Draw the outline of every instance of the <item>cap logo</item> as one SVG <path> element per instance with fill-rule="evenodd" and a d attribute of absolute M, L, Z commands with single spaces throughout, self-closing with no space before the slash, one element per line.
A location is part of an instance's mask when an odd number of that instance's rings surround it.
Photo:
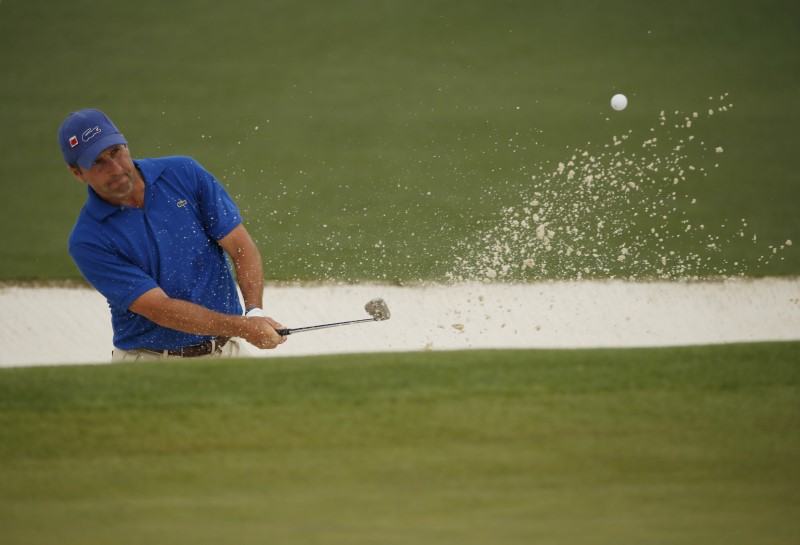
<path fill-rule="evenodd" d="M 82 133 L 82 141 L 87 142 L 95 136 L 101 132 L 101 130 L 98 125 L 94 127 L 88 129 Z"/>
<path fill-rule="evenodd" d="M 78 146 L 79 142 L 78 138 L 74 135 L 69 138 L 69 144 L 71 148 Z"/>

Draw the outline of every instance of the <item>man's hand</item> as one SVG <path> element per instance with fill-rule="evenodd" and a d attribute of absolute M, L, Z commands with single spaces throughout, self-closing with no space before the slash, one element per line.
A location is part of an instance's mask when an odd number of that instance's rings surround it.
<path fill-rule="evenodd" d="M 242 336 L 246 341 L 260 349 L 272 349 L 286 341 L 286 337 L 278 335 L 275 329 L 281 329 L 284 327 L 270 317 L 252 316 L 247 318 L 247 326 L 244 330 Z"/>

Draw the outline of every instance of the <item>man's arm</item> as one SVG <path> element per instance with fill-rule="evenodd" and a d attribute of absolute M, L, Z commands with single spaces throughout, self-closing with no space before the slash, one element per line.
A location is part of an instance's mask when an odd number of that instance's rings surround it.
<path fill-rule="evenodd" d="M 147 318 L 160 326 L 188 333 L 243 338 L 258 348 L 274 348 L 287 339 L 278 335 L 275 330 L 284 327 L 271 318 L 235 316 L 216 312 L 199 305 L 183 300 L 170 298 L 161 288 L 153 288 L 139 297 L 130 305 L 129 310 Z M 262 307 L 263 291 L 263 268 L 260 253 L 242 223 L 219 241 L 220 245 L 232 259 L 246 308 L 253 307 Z"/>
<path fill-rule="evenodd" d="M 160 288 L 153 288 L 139 297 L 130 305 L 129 310 L 147 318 L 160 326 L 194 334 L 233 337 L 241 337 L 260 349 L 273 348 L 285 341 L 285 337 L 279 336 L 274 329 L 282 327 L 271 319 L 230 315 L 216 312 L 199 305 L 183 300 L 171 298 Z"/>
<path fill-rule="evenodd" d="M 259 251 L 243 224 L 240 224 L 227 235 L 219 240 L 219 244 L 230 257 L 233 263 L 238 283 L 242 293 L 246 309 L 253 307 L 262 308 L 263 302 L 264 277 L 262 259 Z"/>

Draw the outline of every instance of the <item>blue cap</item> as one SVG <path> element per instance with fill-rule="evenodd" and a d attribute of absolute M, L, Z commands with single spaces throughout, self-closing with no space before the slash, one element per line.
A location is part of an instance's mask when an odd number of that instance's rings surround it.
<path fill-rule="evenodd" d="M 109 118 L 101 111 L 94 109 L 84 109 L 70 114 L 62 124 L 59 131 L 59 141 L 64 159 L 67 164 L 77 164 L 87 170 L 91 169 L 98 155 L 110 146 L 128 143 Z"/>

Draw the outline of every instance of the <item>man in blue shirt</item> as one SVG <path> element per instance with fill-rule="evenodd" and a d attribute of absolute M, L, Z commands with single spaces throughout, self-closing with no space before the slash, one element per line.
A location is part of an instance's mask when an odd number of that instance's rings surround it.
<path fill-rule="evenodd" d="M 242 338 L 258 348 L 274 348 L 286 340 L 275 331 L 283 326 L 261 312 L 263 292 L 263 268 L 260 253 L 245 228 L 236 205 L 216 179 L 191 157 L 132 160 L 125 138 L 107 116 L 98 110 L 80 110 L 69 115 L 60 128 L 59 139 L 64 159 L 74 177 L 88 185 L 88 197 L 69 238 L 69 252 L 86 280 L 106 297 L 110 308 L 114 335 L 114 361 L 177 357 L 241 355 Z M 244 316 L 237 289 L 237 281 L 248 314 Z M 236 275 L 235 280 L 226 255 L 232 260 Z"/>

